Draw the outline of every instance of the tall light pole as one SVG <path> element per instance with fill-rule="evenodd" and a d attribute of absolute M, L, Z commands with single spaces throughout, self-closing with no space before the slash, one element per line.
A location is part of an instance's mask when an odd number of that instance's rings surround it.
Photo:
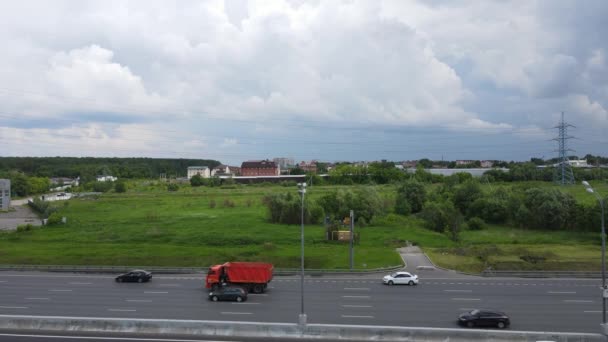
<path fill-rule="evenodd" d="M 586 191 L 593 194 L 599 202 L 601 209 L 601 229 L 602 251 L 601 255 L 602 275 L 602 301 L 603 305 L 602 316 L 602 321 L 605 326 L 606 322 L 606 268 L 605 257 L 606 241 L 606 237 L 604 221 L 604 202 L 602 197 L 596 192 L 594 190 L 586 180 L 581 183 L 586 187 Z"/>
<path fill-rule="evenodd" d="M 301 195 L 301 312 L 299 316 L 299 322 L 302 326 L 306 324 L 307 318 L 304 309 L 304 198 L 306 191 L 306 182 L 298 183 L 299 190 L 298 191 Z"/>

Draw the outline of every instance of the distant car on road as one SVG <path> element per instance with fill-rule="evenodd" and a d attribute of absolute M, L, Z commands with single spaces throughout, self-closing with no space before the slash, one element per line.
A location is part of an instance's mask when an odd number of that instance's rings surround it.
<path fill-rule="evenodd" d="M 389 285 L 403 284 L 412 285 L 417 285 L 419 282 L 418 276 L 414 274 L 407 272 L 396 272 L 383 278 L 383 283 Z"/>
<path fill-rule="evenodd" d="M 226 300 L 230 301 L 231 300 L 239 302 L 246 301 L 247 299 L 247 291 L 240 287 L 234 286 L 223 286 L 209 292 L 209 299 L 215 302 L 222 300 L 222 301 Z"/>
<path fill-rule="evenodd" d="M 133 270 L 129 272 L 124 274 L 119 275 L 115 278 L 116 282 L 137 282 L 141 283 L 144 282 L 148 282 L 152 277 L 152 273 L 148 271 L 142 270 Z"/>
<path fill-rule="evenodd" d="M 504 329 L 510 325 L 510 318 L 504 313 L 499 311 L 482 309 L 476 309 L 469 312 L 461 314 L 458 319 L 458 324 L 466 326 L 470 328 L 478 326 L 481 327 L 496 327 L 500 329 Z"/>

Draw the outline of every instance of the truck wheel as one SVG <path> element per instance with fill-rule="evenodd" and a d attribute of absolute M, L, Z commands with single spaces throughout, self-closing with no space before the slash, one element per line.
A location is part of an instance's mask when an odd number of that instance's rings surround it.
<path fill-rule="evenodd" d="M 254 285 L 253 290 L 254 293 L 262 293 L 263 291 L 263 286 L 259 284 L 255 284 L 257 285 Z"/>

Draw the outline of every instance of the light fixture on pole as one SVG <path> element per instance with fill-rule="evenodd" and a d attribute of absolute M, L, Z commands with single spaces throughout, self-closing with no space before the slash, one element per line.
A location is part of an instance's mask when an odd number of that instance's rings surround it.
<path fill-rule="evenodd" d="M 586 187 L 586 191 L 593 194 L 597 199 L 600 205 L 601 211 L 601 233 L 602 251 L 601 255 L 602 277 L 602 301 L 603 305 L 602 316 L 602 322 L 605 326 L 606 322 L 606 299 L 608 295 L 606 285 L 606 266 L 605 259 L 606 239 L 606 235 L 604 221 L 604 203 L 603 199 L 591 186 L 586 180 L 581 183 Z"/>
<path fill-rule="evenodd" d="M 304 309 L 304 198 L 306 191 L 306 182 L 298 183 L 299 190 L 298 191 L 301 196 L 301 311 L 299 317 L 299 324 L 303 326 L 306 322 L 307 318 Z"/>

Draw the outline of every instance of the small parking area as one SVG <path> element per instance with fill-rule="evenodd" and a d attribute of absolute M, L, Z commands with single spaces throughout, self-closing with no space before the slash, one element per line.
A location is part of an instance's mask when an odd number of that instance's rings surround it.
<path fill-rule="evenodd" d="M 33 225 L 38 226 L 42 225 L 42 222 L 35 212 L 34 212 L 26 205 L 16 205 L 13 201 L 10 211 L 6 212 L 0 212 L 0 230 L 14 230 L 20 225 L 29 224 Z"/>

